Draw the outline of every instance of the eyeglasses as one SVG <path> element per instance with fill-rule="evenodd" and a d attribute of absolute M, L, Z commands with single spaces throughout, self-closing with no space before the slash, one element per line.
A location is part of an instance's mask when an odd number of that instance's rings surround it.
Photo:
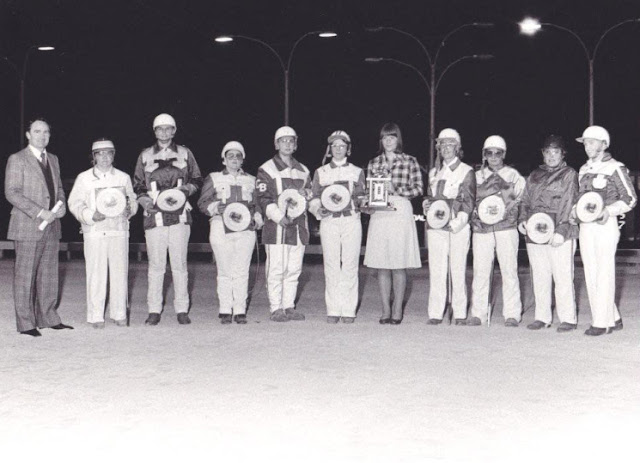
<path fill-rule="evenodd" d="M 280 138 L 279 140 L 278 138 L 278 143 L 283 144 L 291 145 L 295 144 L 296 140 L 293 138 Z"/>
<path fill-rule="evenodd" d="M 458 142 L 456 141 L 440 141 L 436 142 L 436 145 L 440 147 L 454 147 L 458 145 Z"/>
<path fill-rule="evenodd" d="M 332 143 L 331 148 L 336 149 L 347 149 L 348 147 L 348 145 L 344 144 L 333 144 Z"/>
<path fill-rule="evenodd" d="M 483 155 L 488 158 L 491 157 L 500 157 L 504 156 L 504 151 L 499 149 L 498 150 L 494 150 L 488 149 L 483 151 Z"/>
<path fill-rule="evenodd" d="M 231 160 L 243 160 L 243 156 L 242 153 L 239 153 L 229 152 L 225 154 L 225 158 Z"/>
<path fill-rule="evenodd" d="M 115 150 L 102 150 L 98 151 L 94 151 L 93 154 L 94 156 L 98 156 L 102 155 L 107 156 L 114 156 L 115 154 Z"/>

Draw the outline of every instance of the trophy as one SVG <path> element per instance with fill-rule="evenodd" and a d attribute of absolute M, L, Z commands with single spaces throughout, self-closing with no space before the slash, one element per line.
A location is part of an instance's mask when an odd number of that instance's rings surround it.
<path fill-rule="evenodd" d="M 367 177 L 368 190 L 369 194 L 367 204 L 361 208 L 364 212 L 383 211 L 388 211 L 397 210 L 388 202 L 388 186 L 391 181 L 391 179 L 388 172 L 382 171 L 378 171 L 373 174 L 373 177 Z"/>

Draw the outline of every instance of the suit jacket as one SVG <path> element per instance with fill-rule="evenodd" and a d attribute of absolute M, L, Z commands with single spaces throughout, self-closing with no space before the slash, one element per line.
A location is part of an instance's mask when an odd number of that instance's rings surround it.
<path fill-rule="evenodd" d="M 44 175 L 38 161 L 28 147 L 10 156 L 8 160 L 5 175 L 5 197 L 13 206 L 11 213 L 7 237 L 11 240 L 22 241 L 39 241 L 45 233 L 38 228 L 42 221 L 37 215 L 43 209 L 49 209 L 49 193 Z M 54 237 L 61 239 L 61 231 L 60 218 L 66 214 L 65 198 L 60 173 L 58 158 L 47 151 L 47 160 L 52 172 L 55 193 L 54 204 L 59 200 L 63 201 L 63 206 L 56 214 L 56 220 L 47 227 L 53 227 Z"/>

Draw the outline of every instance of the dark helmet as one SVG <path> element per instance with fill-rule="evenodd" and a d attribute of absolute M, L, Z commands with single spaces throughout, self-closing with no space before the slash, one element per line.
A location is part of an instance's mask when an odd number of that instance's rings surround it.
<path fill-rule="evenodd" d="M 559 135 L 552 134 L 547 136 L 542 146 L 543 150 L 550 147 L 560 148 L 564 152 L 566 152 L 566 147 L 563 138 Z"/>

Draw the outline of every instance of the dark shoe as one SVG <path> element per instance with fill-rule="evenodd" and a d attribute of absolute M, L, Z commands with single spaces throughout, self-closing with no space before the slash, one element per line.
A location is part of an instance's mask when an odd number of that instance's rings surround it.
<path fill-rule="evenodd" d="M 590 326 L 585 332 L 584 334 L 590 336 L 599 336 L 603 334 L 611 334 L 612 332 L 612 328 L 601 328 Z"/>
<path fill-rule="evenodd" d="M 291 320 L 296 321 L 300 321 L 305 320 L 305 315 L 296 311 L 294 308 L 287 308 L 289 309 L 284 309 L 284 311 L 287 317 Z"/>
<path fill-rule="evenodd" d="M 290 321 L 290 318 L 288 317 L 283 309 L 277 309 L 276 311 L 272 312 L 270 316 L 270 320 L 277 322 L 286 322 Z"/>
<path fill-rule="evenodd" d="M 428 325 L 439 325 L 442 323 L 442 319 L 438 319 L 430 318 L 427 322 Z"/>
<path fill-rule="evenodd" d="M 455 324 L 457 326 L 465 326 L 466 324 L 466 320 L 464 319 L 455 319 L 454 325 Z"/>
<path fill-rule="evenodd" d="M 619 331 L 623 329 L 623 324 L 622 319 L 620 319 L 616 321 L 614 326 L 611 328 L 615 331 Z"/>
<path fill-rule="evenodd" d="M 557 328 L 557 332 L 566 332 L 577 329 L 577 324 L 574 324 L 566 322 L 562 322 Z"/>
<path fill-rule="evenodd" d="M 232 315 L 230 314 L 219 314 L 220 321 L 222 325 L 231 324 L 232 322 Z"/>
<path fill-rule="evenodd" d="M 342 317 L 341 319 L 343 323 L 348 324 L 353 324 L 355 320 L 355 317 Z"/>
<path fill-rule="evenodd" d="M 336 324 L 339 322 L 340 318 L 341 317 L 333 316 L 328 316 L 327 319 L 327 323 L 332 324 Z"/>
<path fill-rule="evenodd" d="M 95 329 L 104 329 L 105 327 L 105 322 L 94 322 L 96 323 L 91 323 L 92 327 Z"/>
<path fill-rule="evenodd" d="M 397 325 L 401 324 L 402 320 L 403 319 L 399 319 L 391 318 L 390 320 L 390 324 L 393 325 Z"/>
<path fill-rule="evenodd" d="M 178 323 L 182 325 L 187 325 L 191 323 L 191 321 L 187 313 L 179 313 L 177 316 Z"/>
<path fill-rule="evenodd" d="M 466 322 L 466 326 L 478 326 L 482 325 L 481 319 L 478 317 L 470 317 Z"/>
<path fill-rule="evenodd" d="M 539 330 L 543 328 L 549 328 L 551 325 L 547 323 L 543 322 L 539 320 L 535 320 L 535 321 L 527 325 L 527 328 L 531 330 Z"/>
<path fill-rule="evenodd" d="M 59 323 L 59 324 L 49 327 L 55 330 L 71 329 L 75 329 L 72 326 L 66 325 L 62 323 Z"/>
<path fill-rule="evenodd" d="M 389 324 L 391 322 L 391 318 L 389 317 L 385 317 L 387 318 L 380 318 L 379 321 L 380 324 L 383 325 Z"/>
<path fill-rule="evenodd" d="M 239 314 L 233 316 L 234 321 L 238 324 L 247 324 L 247 319 L 245 314 Z"/>
<path fill-rule="evenodd" d="M 505 326 L 508 327 L 518 327 L 519 325 L 519 323 L 516 319 L 512 318 L 508 318 L 505 322 Z"/>
<path fill-rule="evenodd" d="M 28 335 L 34 337 L 38 337 L 42 336 L 40 332 L 36 329 L 35 328 L 29 330 L 21 331 L 20 334 Z"/>
<path fill-rule="evenodd" d="M 158 313 L 150 313 L 148 317 L 145 322 L 146 325 L 154 326 L 159 324 L 161 317 L 162 316 Z"/>

